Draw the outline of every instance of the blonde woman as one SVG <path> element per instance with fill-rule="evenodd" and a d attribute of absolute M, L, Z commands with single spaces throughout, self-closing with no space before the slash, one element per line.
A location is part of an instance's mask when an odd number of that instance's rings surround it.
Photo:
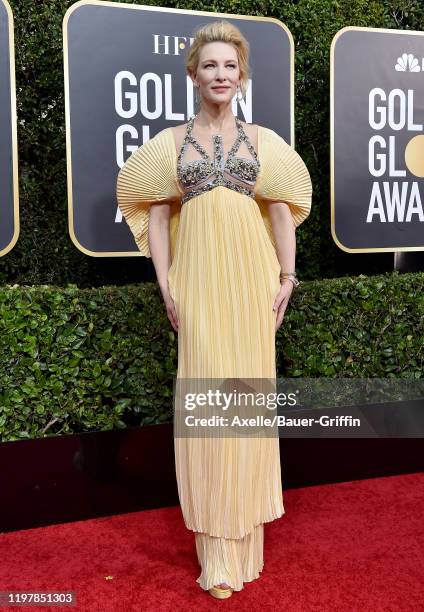
<path fill-rule="evenodd" d="M 231 105 L 233 97 L 245 95 L 249 74 L 249 44 L 236 26 L 222 20 L 209 23 L 197 31 L 186 60 L 186 69 L 193 82 L 200 110 L 184 124 L 162 130 L 133 153 L 119 172 L 117 187 L 118 204 L 142 254 L 152 258 L 170 323 L 178 335 L 178 379 L 217 378 L 276 379 L 275 332 L 280 326 L 297 278 L 295 274 L 296 229 L 310 214 L 312 189 L 309 173 L 301 158 L 286 141 L 269 128 L 245 123 L 234 116 Z M 195 533 L 195 544 L 201 573 L 197 580 L 201 588 L 218 598 L 225 598 L 259 576 L 263 568 L 264 524 L 280 517 L 284 514 L 278 437 L 211 438 L 174 437 L 178 490 L 185 526 Z"/>

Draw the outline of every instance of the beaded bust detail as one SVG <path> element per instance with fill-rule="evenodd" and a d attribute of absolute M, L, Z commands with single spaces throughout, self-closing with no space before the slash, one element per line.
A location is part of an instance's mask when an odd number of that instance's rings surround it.
<path fill-rule="evenodd" d="M 202 145 L 196 141 L 192 134 L 195 116 L 188 121 L 185 135 L 177 161 L 177 176 L 185 192 L 181 199 L 181 204 L 192 198 L 221 185 L 229 188 L 254 198 L 254 187 L 260 168 L 259 158 L 239 119 L 235 117 L 238 134 L 234 143 L 228 153 L 227 160 L 224 160 L 224 154 L 222 136 L 218 134 L 213 135 L 213 143 L 214 159 L 211 160 Z M 201 154 L 202 158 L 184 164 L 182 160 L 189 143 Z M 247 147 L 252 156 L 252 160 L 235 156 L 236 152 L 244 140 Z M 232 176 L 235 180 L 231 180 Z"/>

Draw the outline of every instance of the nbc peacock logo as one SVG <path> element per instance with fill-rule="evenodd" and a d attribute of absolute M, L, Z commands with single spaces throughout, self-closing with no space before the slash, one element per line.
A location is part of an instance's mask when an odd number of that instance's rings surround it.
<path fill-rule="evenodd" d="M 411 53 L 404 52 L 401 56 L 397 58 L 397 62 L 395 66 L 395 71 L 410 72 L 420 72 L 421 70 L 418 59 Z"/>

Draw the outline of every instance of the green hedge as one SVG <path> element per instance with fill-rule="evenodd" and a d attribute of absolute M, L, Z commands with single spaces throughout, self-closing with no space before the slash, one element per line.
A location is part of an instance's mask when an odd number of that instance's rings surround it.
<path fill-rule="evenodd" d="M 62 286 L 72 283 L 85 287 L 126 283 L 141 279 L 154 280 L 152 261 L 142 258 L 92 258 L 79 252 L 68 237 L 67 221 L 65 133 L 62 44 L 62 19 L 67 9 L 73 2 L 58 0 L 39 2 L 32 0 L 9 0 L 14 14 L 15 32 L 20 187 L 21 234 L 18 243 L 8 255 L 0 259 L 0 283 L 51 284 Z M 347 25 L 419 30 L 424 30 L 424 7 L 420 0 L 389 1 L 355 0 L 348 2 L 330 2 L 326 0 L 273 0 L 263 3 L 252 0 L 228 0 L 224 2 L 140 2 L 184 9 L 272 17 L 283 21 L 293 34 L 295 45 L 295 93 L 296 147 L 310 170 L 314 188 L 312 215 L 298 233 L 298 267 L 303 278 L 313 279 L 363 273 L 371 274 L 393 269 L 392 253 L 366 254 L 349 254 L 339 250 L 333 243 L 330 233 L 329 210 L 329 55 L 331 40 L 337 31 Z"/>
<path fill-rule="evenodd" d="M 33 287 L 15 286 L 0 288 L 0 436 L 3 441 L 172 421 L 173 378 L 177 365 L 177 336 L 170 325 L 157 284 L 145 283 L 140 286 L 105 287 L 80 290 L 75 285 L 64 288 L 45 286 Z M 399 274 L 395 272 L 373 277 L 345 278 L 305 282 L 293 295 L 282 326 L 277 334 L 277 368 L 279 377 L 392 377 L 421 378 L 423 370 L 424 326 L 424 273 Z"/>

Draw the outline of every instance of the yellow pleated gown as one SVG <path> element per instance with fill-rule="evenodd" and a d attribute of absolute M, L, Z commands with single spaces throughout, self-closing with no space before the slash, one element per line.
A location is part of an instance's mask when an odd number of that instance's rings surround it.
<path fill-rule="evenodd" d="M 280 286 L 279 277 L 280 268 L 267 206 L 267 201 L 284 201 L 289 205 L 296 228 L 308 217 L 311 206 L 312 186 L 307 168 L 295 150 L 273 130 L 258 126 L 258 154 L 260 169 L 254 189 L 254 198 L 221 185 L 181 203 L 182 190 L 177 177 L 177 153 L 171 128 L 164 129 L 134 152 L 119 172 L 117 184 L 118 204 L 142 255 L 149 257 L 148 234 L 149 210 L 153 203 L 171 201 L 170 237 L 172 262 L 168 275 L 169 286 L 179 321 L 177 378 L 258 378 L 275 379 L 275 313 L 272 307 Z M 176 470 L 179 497 L 186 527 L 196 533 L 196 550 L 202 571 L 197 581 L 204 590 L 224 581 L 240 591 L 244 583 L 257 578 L 263 567 L 264 524 L 284 514 L 278 437 L 253 438 L 248 436 L 236 438 L 174 438 Z"/>

